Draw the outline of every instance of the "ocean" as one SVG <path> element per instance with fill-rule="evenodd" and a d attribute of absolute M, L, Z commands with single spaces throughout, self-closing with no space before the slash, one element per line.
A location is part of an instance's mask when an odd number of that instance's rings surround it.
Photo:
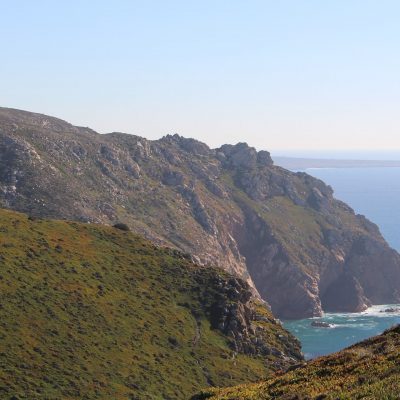
<path fill-rule="evenodd" d="M 394 168 L 342 168 L 310 169 L 306 170 L 307 173 L 322 180 L 334 189 L 334 196 L 350 205 L 358 214 L 362 214 L 378 225 L 383 235 L 390 245 L 400 252 L 400 168 L 392 167 Z"/>
<path fill-rule="evenodd" d="M 311 359 L 320 356 L 336 352 L 355 343 L 380 333 L 394 325 L 400 323 L 400 305 L 381 305 L 379 306 L 373 306 L 361 313 L 325 313 L 324 317 L 310 319 L 296 320 L 283 322 L 284 326 L 300 340 L 302 345 L 302 350 L 306 359 Z M 331 327 L 327 328 L 310 326 L 313 321 L 322 321 L 330 324 Z M 396 312 L 385 312 L 386 309 L 396 309 Z"/>
<path fill-rule="evenodd" d="M 335 197 L 349 204 L 357 213 L 362 214 L 378 225 L 383 235 L 390 245 L 400 252 L 400 168 L 322 168 L 320 169 L 307 169 L 306 172 L 322 180 L 333 188 Z M 384 305 L 382 306 L 374 306 L 362 313 L 354 314 L 333 313 L 325 314 L 322 318 L 291 321 L 283 321 L 285 327 L 301 340 L 304 353 L 307 359 L 335 352 L 354 343 L 380 333 L 386 329 L 400 322 L 400 305 Z M 310 326 L 313 320 L 322 321 L 332 324 L 330 328 L 318 328 Z M 397 309 L 396 312 L 384 312 L 389 308 Z"/>

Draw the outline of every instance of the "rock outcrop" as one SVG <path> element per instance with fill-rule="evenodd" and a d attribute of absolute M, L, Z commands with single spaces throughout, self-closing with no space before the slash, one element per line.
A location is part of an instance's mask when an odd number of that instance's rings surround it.
<path fill-rule="evenodd" d="M 258 294 L 271 305 L 272 311 L 281 318 L 297 318 L 320 315 L 322 311 L 360 311 L 370 304 L 400 302 L 400 255 L 388 246 L 375 225 L 362 216 L 356 215 L 350 207 L 334 198 L 332 189 L 321 181 L 303 173 L 294 173 L 274 165 L 268 152 L 256 150 L 244 143 L 211 149 L 203 143 L 176 135 L 170 135 L 155 141 L 121 133 L 101 135 L 87 128 L 77 127 L 55 118 L 11 109 L 0 109 L 0 205 L 34 215 L 110 224 L 123 222 L 136 232 L 143 234 L 157 244 L 165 245 L 192 254 L 198 263 L 218 265 L 244 279 L 252 288 L 254 294 Z"/>
<path fill-rule="evenodd" d="M 203 299 L 212 298 L 216 300 L 211 303 L 204 304 L 209 314 L 212 327 L 217 329 L 229 338 L 232 349 L 237 353 L 244 353 L 252 356 L 275 357 L 280 357 L 274 360 L 274 365 L 276 369 L 284 366 L 285 362 L 295 362 L 302 358 L 300 350 L 300 343 L 291 335 L 283 331 L 276 338 L 279 349 L 271 343 L 271 329 L 267 328 L 278 323 L 269 312 L 265 304 L 255 299 L 249 285 L 239 278 L 230 278 L 229 280 L 218 278 L 208 282 L 208 290 L 201 294 Z M 200 281 L 200 285 L 205 285 L 205 281 Z"/>

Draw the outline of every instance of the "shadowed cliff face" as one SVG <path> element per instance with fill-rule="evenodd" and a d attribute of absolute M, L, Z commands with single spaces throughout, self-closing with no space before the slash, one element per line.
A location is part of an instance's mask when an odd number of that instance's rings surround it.
<path fill-rule="evenodd" d="M 192 254 L 198 263 L 219 265 L 245 279 L 271 306 L 274 313 L 283 318 L 296 318 L 319 315 L 323 309 L 331 311 L 358 311 L 373 303 L 392 303 L 400 301 L 400 256 L 385 243 L 376 226 L 333 197 L 332 188 L 304 173 L 294 173 L 273 165 L 268 152 L 255 150 L 244 143 L 225 145 L 218 149 L 209 149 L 204 143 L 174 135 L 153 142 L 136 136 L 119 133 L 100 135 L 87 128 L 75 127 L 63 121 L 42 115 L 0 108 L 0 201 L 3 206 L 37 215 L 111 224 L 121 221 L 158 244 L 175 247 Z"/>

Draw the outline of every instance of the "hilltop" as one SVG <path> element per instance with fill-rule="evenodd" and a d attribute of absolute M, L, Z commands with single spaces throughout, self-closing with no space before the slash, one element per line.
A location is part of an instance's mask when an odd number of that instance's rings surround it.
<path fill-rule="evenodd" d="M 37 216 L 107 224 L 112 225 L 121 221 L 157 244 L 175 248 L 191 254 L 198 263 L 216 265 L 246 280 L 254 292 L 269 303 L 274 314 L 281 318 L 297 318 L 321 315 L 322 311 L 361 311 L 371 304 L 400 303 L 400 255 L 388 246 L 375 225 L 362 216 L 356 215 L 350 207 L 334 198 L 332 189 L 321 181 L 303 173 L 294 173 L 274 165 L 268 151 L 258 151 L 244 143 L 211 149 L 203 143 L 176 135 L 169 135 L 155 141 L 121 133 L 99 134 L 88 128 L 77 127 L 59 119 L 24 111 L 2 108 L 0 112 L 0 206 Z"/>
<path fill-rule="evenodd" d="M 292 400 L 367 399 L 398 399 L 400 391 L 400 325 L 380 335 L 352 346 L 338 353 L 317 359 L 304 364 L 300 364 L 287 373 L 280 373 L 265 382 L 212 391 L 205 391 L 198 395 L 193 397 L 193 400 L 260 400 L 279 399 Z"/>
<path fill-rule="evenodd" d="M 302 359 L 299 342 L 281 326 L 264 304 L 251 298 L 251 291 L 246 283 L 216 268 L 206 268 L 193 264 L 188 255 L 172 249 L 161 249 L 138 235 L 115 228 L 74 222 L 34 219 L 15 212 L 0 210 L 0 334 L 1 342 L 0 395 L 2 399 L 171 399 L 186 399 L 203 387 L 231 385 L 263 378 Z"/>

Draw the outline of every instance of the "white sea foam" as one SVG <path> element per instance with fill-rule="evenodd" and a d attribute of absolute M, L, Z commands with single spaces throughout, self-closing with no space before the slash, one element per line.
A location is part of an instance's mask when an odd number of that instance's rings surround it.
<path fill-rule="evenodd" d="M 400 305 L 398 304 L 390 304 L 388 305 L 375 305 L 370 307 L 366 310 L 363 312 L 359 314 L 363 315 L 374 316 L 379 317 L 396 316 L 400 316 Z M 397 311 L 391 312 L 386 312 L 387 309 L 394 309 Z"/>
<path fill-rule="evenodd" d="M 328 320 L 340 318 L 347 318 L 347 321 L 355 322 L 364 317 L 367 316 L 385 317 L 392 316 L 400 316 L 400 304 L 388 304 L 386 305 L 374 305 L 368 308 L 364 311 L 359 313 L 326 313 L 322 316 L 324 320 Z M 397 310 L 394 312 L 387 312 L 384 310 L 393 308 Z"/>

